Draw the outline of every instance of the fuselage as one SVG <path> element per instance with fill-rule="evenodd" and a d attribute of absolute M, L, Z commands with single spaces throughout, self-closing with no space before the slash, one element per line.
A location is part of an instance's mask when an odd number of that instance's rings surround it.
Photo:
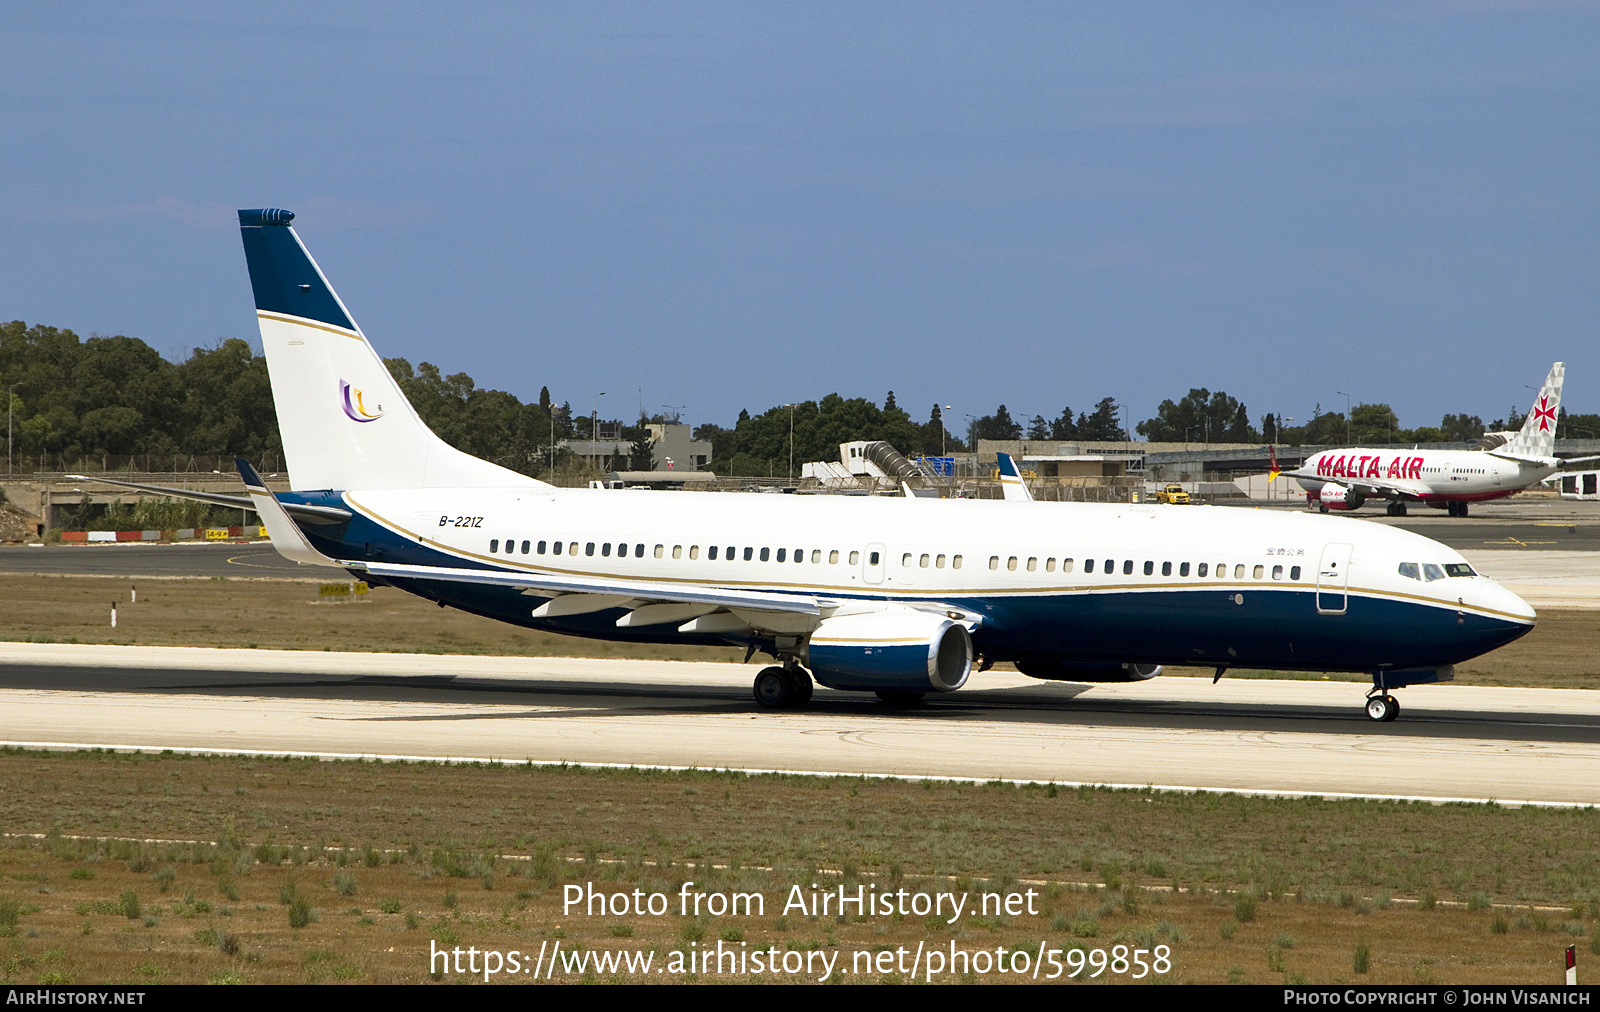
<path fill-rule="evenodd" d="M 1530 630 L 1535 614 L 1518 596 L 1474 572 L 1458 552 L 1410 532 L 1349 519 L 1234 508 L 529 488 L 349 490 L 286 495 L 283 500 L 341 505 L 356 514 L 348 523 L 305 525 L 311 542 L 332 557 L 403 564 L 626 579 L 660 586 L 715 587 L 810 595 L 826 601 L 895 604 L 974 617 L 973 646 L 987 661 L 1043 659 L 1367 671 L 1452 664 L 1495 648 Z M 607 638 L 680 642 L 728 642 L 720 637 L 680 633 L 674 625 L 619 629 L 623 608 L 557 618 L 534 618 L 531 611 L 552 595 L 442 581 L 389 579 L 394 585 L 442 603 L 524 626 Z"/>
<path fill-rule="evenodd" d="M 1557 471 L 1559 464 L 1513 460 L 1483 451 L 1398 450 L 1393 448 L 1341 448 L 1318 453 L 1303 464 L 1301 470 L 1314 471 L 1318 478 L 1297 477 L 1298 484 L 1316 500 L 1327 482 L 1319 478 L 1352 480 L 1409 481 L 1419 483 L 1415 493 L 1405 496 L 1425 502 L 1471 502 L 1501 498 L 1537 484 Z"/>

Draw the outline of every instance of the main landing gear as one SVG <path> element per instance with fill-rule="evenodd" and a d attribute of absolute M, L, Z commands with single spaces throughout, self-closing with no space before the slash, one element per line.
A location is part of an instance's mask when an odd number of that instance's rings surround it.
<path fill-rule="evenodd" d="M 762 669 L 756 676 L 753 686 L 753 695 L 760 706 L 770 709 L 803 709 L 812 697 L 814 686 L 811 675 L 797 664 L 784 666 L 774 665 Z"/>
<path fill-rule="evenodd" d="M 1405 501 L 1401 500 L 1396 500 L 1388 504 L 1387 509 L 1387 515 L 1393 517 L 1403 517 L 1407 516 L 1407 507 Z"/>
<path fill-rule="evenodd" d="M 1447 503 L 1447 512 L 1449 516 L 1465 518 L 1469 515 L 1469 503 L 1464 501 L 1452 501 Z"/>
<path fill-rule="evenodd" d="M 1398 701 L 1391 695 L 1384 691 L 1375 689 L 1367 698 L 1366 705 L 1366 713 L 1370 720 L 1382 722 L 1389 722 L 1396 719 L 1400 709 Z"/>

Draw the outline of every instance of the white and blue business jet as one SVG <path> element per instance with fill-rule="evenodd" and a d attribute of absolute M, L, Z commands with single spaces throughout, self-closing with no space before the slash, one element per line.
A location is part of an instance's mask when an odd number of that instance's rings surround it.
<path fill-rule="evenodd" d="M 292 490 L 275 496 L 242 460 L 248 498 L 162 490 L 257 510 L 278 552 L 299 563 L 343 569 L 439 603 L 521 626 L 613 640 L 739 645 L 777 660 L 755 676 L 754 698 L 766 707 L 803 707 L 816 683 L 899 701 L 961 689 L 976 670 L 1007 660 L 1032 678 L 1070 681 L 1127 681 L 1153 677 L 1166 665 L 1281 669 L 1370 673 L 1367 714 L 1385 721 L 1399 713 L 1391 688 L 1451 679 L 1454 665 L 1513 641 L 1531 630 L 1536 614 L 1520 597 L 1474 571 L 1455 550 L 1406 531 L 1348 519 L 1232 508 L 996 501 L 595 490 L 554 487 L 451 448 L 423 423 L 295 233 L 288 210 L 258 209 L 238 212 Z"/>

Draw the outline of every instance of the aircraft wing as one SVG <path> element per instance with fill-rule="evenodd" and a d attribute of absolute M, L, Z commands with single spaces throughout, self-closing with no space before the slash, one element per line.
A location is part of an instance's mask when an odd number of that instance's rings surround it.
<path fill-rule="evenodd" d="M 1302 470 L 1281 472 L 1280 476 L 1332 483 L 1353 491 L 1358 491 L 1369 497 L 1380 498 L 1420 499 L 1432 492 L 1431 488 L 1423 482 L 1415 479 L 1357 478 L 1328 476 Z"/>
<path fill-rule="evenodd" d="M 556 576 L 537 573 L 416 566 L 351 560 L 342 564 L 377 576 L 464 583 L 522 589 L 553 594 L 589 594 L 643 601 L 708 605 L 719 607 L 813 615 L 821 615 L 821 604 L 815 596 L 771 593 L 736 589 L 595 577 Z"/>
<path fill-rule="evenodd" d="M 1555 469 L 1559 471 L 1586 470 L 1594 470 L 1600 460 L 1600 456 L 1591 456 L 1572 458 L 1542 457 L 1520 455 L 1497 450 L 1485 451 L 1491 456 L 1525 465 Z"/>

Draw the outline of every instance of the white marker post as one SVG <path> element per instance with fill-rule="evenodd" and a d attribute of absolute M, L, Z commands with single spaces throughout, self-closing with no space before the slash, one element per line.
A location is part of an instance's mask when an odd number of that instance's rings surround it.
<path fill-rule="evenodd" d="M 112 629 L 115 629 L 117 625 L 117 615 L 115 603 L 113 601 L 111 608 L 110 625 Z"/>
<path fill-rule="evenodd" d="M 1576 986 L 1577 982 L 1577 978 L 1575 962 L 1575 946 L 1568 945 L 1565 955 L 1566 966 L 1565 983 L 1569 986 Z"/>

